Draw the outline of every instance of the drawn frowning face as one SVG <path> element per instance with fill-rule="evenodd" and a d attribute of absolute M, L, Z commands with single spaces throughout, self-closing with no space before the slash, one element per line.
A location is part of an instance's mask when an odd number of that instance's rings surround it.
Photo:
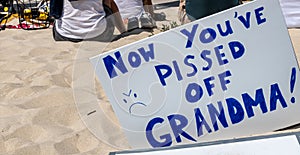
<path fill-rule="evenodd" d="M 127 99 L 124 98 L 123 101 L 125 104 L 130 104 L 128 111 L 131 115 L 132 114 L 132 110 L 134 106 L 142 106 L 146 107 L 147 105 L 145 103 L 138 101 L 136 102 L 130 101 L 130 98 L 138 98 L 138 97 L 137 93 L 133 93 L 131 89 L 130 89 L 128 93 L 123 93 L 123 94 Z"/>

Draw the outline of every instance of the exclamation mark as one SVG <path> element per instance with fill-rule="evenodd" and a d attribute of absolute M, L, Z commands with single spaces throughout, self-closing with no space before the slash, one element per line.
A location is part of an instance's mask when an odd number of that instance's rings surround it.
<path fill-rule="evenodd" d="M 290 82 L 290 92 L 293 93 L 294 91 L 296 79 L 296 68 L 294 68 L 296 67 L 292 68 L 292 70 Z M 292 97 L 291 100 L 292 103 L 295 103 L 295 97 Z"/>

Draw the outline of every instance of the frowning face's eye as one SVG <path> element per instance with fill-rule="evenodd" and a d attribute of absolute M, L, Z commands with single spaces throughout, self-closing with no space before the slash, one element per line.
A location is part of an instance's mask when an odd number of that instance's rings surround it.
<path fill-rule="evenodd" d="M 135 92 L 133 95 L 134 98 L 137 98 L 138 96 Z M 125 99 L 123 99 L 124 104 L 125 103 L 127 103 L 129 102 Z M 129 95 L 125 95 L 129 97 L 131 96 L 131 92 Z"/>
<path fill-rule="evenodd" d="M 130 105 L 128 111 L 131 115 L 132 113 L 132 109 L 136 106 L 144 106 L 144 107 L 148 106 L 141 101 L 136 101 L 136 100 L 138 97 L 137 93 L 133 93 L 132 90 L 131 91 L 130 89 L 128 93 L 121 93 L 126 97 L 122 99 L 124 100 L 122 101 L 126 104 L 129 104 Z M 132 100 L 132 98 L 137 98 L 134 100 Z"/>

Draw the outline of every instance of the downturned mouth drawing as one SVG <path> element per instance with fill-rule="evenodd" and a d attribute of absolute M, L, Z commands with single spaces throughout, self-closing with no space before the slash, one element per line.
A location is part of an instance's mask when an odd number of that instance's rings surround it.
<path fill-rule="evenodd" d="M 133 106 L 137 105 L 141 105 L 146 107 L 147 105 L 141 102 L 136 102 L 132 104 L 129 108 L 129 112 L 131 115 L 132 111 Z"/>

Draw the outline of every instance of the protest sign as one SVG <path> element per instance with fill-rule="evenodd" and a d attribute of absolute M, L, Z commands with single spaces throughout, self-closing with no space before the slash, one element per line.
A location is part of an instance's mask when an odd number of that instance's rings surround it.
<path fill-rule="evenodd" d="M 271 131 L 292 125 L 300 122 L 298 115 L 300 111 L 300 95 L 298 75 L 299 69 L 278 0 L 257 0 L 216 14 L 142 40 L 91 58 L 91 62 L 95 68 L 95 72 L 109 99 L 130 144 L 135 148 L 151 148 L 171 146 L 180 144 L 200 142 L 249 135 Z M 93 118 L 93 115 L 89 115 L 91 122 L 96 123 L 97 118 Z"/>

